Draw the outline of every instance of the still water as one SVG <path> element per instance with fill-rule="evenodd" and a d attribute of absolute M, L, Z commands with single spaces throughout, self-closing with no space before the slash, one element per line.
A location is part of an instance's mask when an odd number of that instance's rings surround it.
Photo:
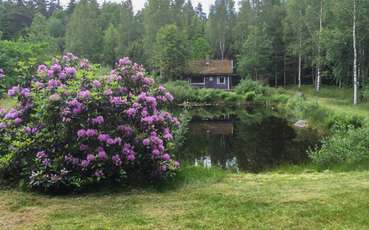
<path fill-rule="evenodd" d="M 202 109 L 190 111 L 192 117 L 186 137 L 185 141 L 177 156 L 181 161 L 185 161 L 197 165 L 202 165 L 206 167 L 218 166 L 238 171 L 258 172 L 275 167 L 282 164 L 299 164 L 308 161 L 307 149 L 314 146 L 319 142 L 319 136 L 315 130 L 304 128 L 297 128 L 293 126 L 293 120 L 289 120 L 282 116 L 271 111 L 265 110 L 260 112 L 241 110 L 224 111 L 217 109 Z"/>

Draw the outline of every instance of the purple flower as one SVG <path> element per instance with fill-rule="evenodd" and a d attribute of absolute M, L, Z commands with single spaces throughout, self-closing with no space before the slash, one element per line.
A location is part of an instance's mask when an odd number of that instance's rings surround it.
<path fill-rule="evenodd" d="M 82 59 L 80 62 L 80 68 L 84 70 L 89 70 L 91 69 L 91 65 L 87 59 Z"/>
<path fill-rule="evenodd" d="M 86 130 L 82 129 L 80 129 L 79 131 L 78 129 L 77 135 L 79 138 L 87 136 L 86 135 Z"/>
<path fill-rule="evenodd" d="M 119 59 L 118 64 L 119 67 L 127 65 L 131 65 L 132 63 L 129 59 L 128 57 L 123 57 L 125 58 Z"/>
<path fill-rule="evenodd" d="M 146 138 L 145 138 L 142 143 L 143 143 L 144 146 L 148 146 L 150 143 L 150 139 Z"/>
<path fill-rule="evenodd" d="M 110 103 L 116 106 L 121 105 L 125 103 L 125 99 L 124 101 L 121 97 L 110 97 Z"/>
<path fill-rule="evenodd" d="M 99 178 L 104 176 L 104 174 L 102 170 L 96 170 L 94 174 L 95 176 Z"/>
<path fill-rule="evenodd" d="M 73 67 L 65 67 L 65 69 L 64 70 L 67 75 L 71 76 L 75 76 L 76 72 L 77 72 L 75 68 Z"/>
<path fill-rule="evenodd" d="M 99 125 L 103 124 L 104 122 L 104 117 L 103 116 L 99 116 L 97 117 L 92 119 L 92 124 Z"/>
<path fill-rule="evenodd" d="M 108 96 L 113 94 L 113 93 L 112 89 L 106 89 L 104 92 L 105 95 L 109 95 Z"/>
<path fill-rule="evenodd" d="M 166 161 L 170 160 L 170 155 L 166 153 L 166 155 L 165 153 L 162 157 L 162 160 Z"/>
<path fill-rule="evenodd" d="M 91 137 L 98 135 L 97 134 L 97 130 L 93 129 L 87 129 L 86 132 L 86 136 Z"/>
<path fill-rule="evenodd" d="M 171 93 L 167 92 L 165 95 L 165 96 L 169 102 L 171 102 L 175 99 L 174 98 Z"/>
<path fill-rule="evenodd" d="M 47 71 L 48 78 L 49 76 L 50 78 L 53 77 L 54 73 L 54 71 L 50 69 L 50 70 Z"/>
<path fill-rule="evenodd" d="M 40 66 L 39 64 L 37 71 L 40 76 L 46 76 L 48 72 L 47 66 L 42 64 Z"/>
<path fill-rule="evenodd" d="M 127 136 L 131 136 L 133 132 L 132 128 L 127 125 L 120 125 L 119 127 L 118 125 L 118 130 L 122 132 L 123 134 Z"/>
<path fill-rule="evenodd" d="M 156 156 L 160 155 L 160 151 L 158 149 L 154 149 L 152 152 L 153 157 L 154 156 Z"/>
<path fill-rule="evenodd" d="M 61 68 L 60 64 L 56 63 L 51 66 L 51 70 L 55 73 L 59 73 L 60 72 L 62 68 Z"/>
<path fill-rule="evenodd" d="M 17 110 L 13 108 L 14 109 L 12 109 L 6 114 L 4 118 L 6 119 L 10 119 L 13 120 L 17 118 L 18 118 L 19 114 Z"/>
<path fill-rule="evenodd" d="M 86 160 L 90 162 L 95 160 L 95 156 L 92 154 L 88 154 L 86 158 Z"/>
<path fill-rule="evenodd" d="M 46 158 L 44 160 L 43 158 L 42 164 L 47 167 L 48 166 L 50 165 L 50 159 Z"/>
<path fill-rule="evenodd" d="M 13 86 L 12 88 L 8 90 L 8 95 L 11 97 L 16 96 L 19 92 L 20 94 L 20 87 L 16 86 Z"/>
<path fill-rule="evenodd" d="M 115 140 L 112 138 L 108 138 L 106 142 L 108 145 L 114 145 L 115 144 Z"/>
<path fill-rule="evenodd" d="M 89 90 L 83 90 L 78 93 L 78 98 L 82 99 L 86 99 L 90 98 L 91 94 Z"/>
<path fill-rule="evenodd" d="M 45 158 L 47 155 L 45 151 L 40 151 L 36 153 L 36 157 L 39 159 Z"/>
<path fill-rule="evenodd" d="M 21 91 L 21 95 L 24 97 L 29 97 L 30 95 L 30 89 L 28 88 L 23 88 Z"/>
<path fill-rule="evenodd" d="M 106 160 L 108 159 L 106 158 L 108 158 L 106 153 L 104 149 L 101 147 L 99 147 L 98 150 L 98 155 L 99 159 L 103 161 Z"/>
<path fill-rule="evenodd" d="M 127 156 L 127 160 L 130 161 L 134 161 L 135 159 L 135 155 L 131 154 Z"/>
<path fill-rule="evenodd" d="M 160 168 L 161 171 L 163 172 L 167 171 L 167 166 L 165 165 L 161 165 Z"/>
<path fill-rule="evenodd" d="M 133 108 L 129 108 L 127 111 L 126 109 L 126 114 L 129 115 L 127 116 L 131 118 L 134 117 L 135 113 L 136 115 L 137 109 L 132 107 Z"/>
<path fill-rule="evenodd" d="M 61 82 L 58 80 L 52 79 L 48 81 L 48 88 L 51 89 L 55 88 L 61 85 Z"/>
<path fill-rule="evenodd" d="M 113 155 L 112 158 L 113 163 L 115 166 L 119 166 L 122 165 L 122 161 L 119 155 L 117 154 L 115 155 Z"/>
<path fill-rule="evenodd" d="M 174 164 L 174 165 L 177 169 L 180 165 L 179 161 L 175 161 Z"/>
<path fill-rule="evenodd" d="M 100 88 L 101 87 L 101 83 L 97 80 L 93 80 L 92 83 L 94 88 Z"/>
<path fill-rule="evenodd" d="M 111 137 L 107 134 L 101 134 L 98 136 L 98 140 L 101 142 L 105 142 Z"/>
<path fill-rule="evenodd" d="M 4 123 L 2 121 L 0 124 L 0 130 L 3 129 L 4 129 L 8 126 Z"/>
<path fill-rule="evenodd" d="M 81 166 L 84 168 L 87 168 L 89 166 L 90 162 L 91 161 L 86 160 L 82 160 L 81 162 Z"/>
<path fill-rule="evenodd" d="M 25 126 L 24 131 L 27 135 L 31 135 L 37 133 L 39 130 L 40 129 L 36 127 L 32 128 L 30 127 L 26 127 Z"/>

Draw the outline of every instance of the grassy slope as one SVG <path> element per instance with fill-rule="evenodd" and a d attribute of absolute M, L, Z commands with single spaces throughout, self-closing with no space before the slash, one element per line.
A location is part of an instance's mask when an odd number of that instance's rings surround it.
<path fill-rule="evenodd" d="M 343 229 L 369 229 L 369 185 L 368 180 L 369 172 L 336 173 L 331 172 L 319 173 L 293 173 L 239 174 L 215 175 L 214 179 L 206 180 L 210 174 L 196 179 L 197 183 L 190 182 L 179 188 L 161 192 L 146 190 L 140 190 L 132 192 L 103 192 L 86 195 L 79 195 L 59 197 L 54 197 L 11 190 L 0 190 L 0 228 L 23 229 L 195 229 Z M 192 172 L 194 179 L 197 173 Z M 218 177 L 223 179 L 213 180 Z M 202 174 L 201 170 L 196 170 Z"/>
<path fill-rule="evenodd" d="M 352 103 L 353 93 L 351 88 L 346 88 L 340 89 L 336 87 L 325 86 L 320 89 L 322 90 L 318 93 L 314 90 L 313 86 L 310 85 L 306 86 L 302 86 L 301 90 L 309 101 L 318 102 L 322 106 L 335 112 L 342 113 L 351 113 L 359 115 L 368 116 L 369 114 L 369 103 L 361 103 L 357 106 L 353 106 Z M 300 90 L 296 87 L 292 87 L 287 90 L 291 93 L 295 93 Z"/>

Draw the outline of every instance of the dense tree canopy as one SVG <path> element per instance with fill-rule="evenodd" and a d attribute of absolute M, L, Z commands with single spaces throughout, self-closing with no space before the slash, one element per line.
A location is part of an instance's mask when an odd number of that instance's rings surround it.
<path fill-rule="evenodd" d="M 245 78 L 249 76 L 259 79 L 274 85 L 299 84 L 313 84 L 318 91 L 321 84 L 336 84 L 340 86 L 353 86 L 353 76 L 356 75 L 359 88 L 363 87 L 368 80 L 369 64 L 369 26 L 369 1 L 360 0 L 216 0 L 207 15 L 201 4 L 194 6 L 191 0 L 148 0 L 144 8 L 137 12 L 133 11 L 132 0 L 125 0 L 120 3 L 106 2 L 100 5 L 94 0 L 71 1 L 63 8 L 54 0 L 2 0 L 0 4 L 0 39 L 7 40 L 24 39 L 33 43 L 48 43 L 50 47 L 55 47 L 60 54 L 67 50 L 111 67 L 118 56 L 129 56 L 135 61 L 146 65 L 149 72 L 161 74 L 165 80 L 179 77 L 186 61 L 192 59 L 203 59 L 207 57 L 218 59 L 233 59 L 238 72 Z M 167 38 L 174 43 L 163 44 L 168 49 L 158 50 L 158 38 L 163 38 L 163 31 L 169 29 L 168 25 L 176 25 L 175 35 L 166 34 Z M 179 53 L 182 60 L 182 50 L 186 50 L 185 61 L 169 58 L 167 65 L 173 67 L 163 68 L 163 62 L 158 63 L 163 54 L 168 57 Z M 175 72 L 158 73 L 170 69 Z M 55 49 L 51 49 L 50 53 L 55 53 Z"/>

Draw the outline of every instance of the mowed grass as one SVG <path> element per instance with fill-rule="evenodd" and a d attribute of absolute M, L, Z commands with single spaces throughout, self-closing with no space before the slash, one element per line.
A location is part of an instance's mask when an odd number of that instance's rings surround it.
<path fill-rule="evenodd" d="M 353 88 L 340 88 L 333 86 L 327 86 L 323 85 L 319 93 L 315 91 L 314 87 L 311 85 L 303 85 L 300 90 L 296 87 L 289 87 L 288 92 L 292 93 L 296 93 L 300 91 L 303 92 L 308 101 L 316 102 L 328 109 L 337 113 L 350 114 L 348 113 L 364 116 L 369 116 L 369 102 L 361 102 L 357 105 L 353 105 Z"/>
<path fill-rule="evenodd" d="M 0 229 L 6 229 L 183 229 L 369 229 L 369 171 L 353 172 L 315 172 L 283 173 L 272 172 L 261 174 L 233 174 L 191 167 L 182 172 L 182 184 L 178 187 L 161 191 L 146 189 L 139 189 L 128 191 L 90 193 L 83 195 L 50 196 L 7 189 L 0 190 Z M 202 175 L 199 179 L 195 175 Z"/>

